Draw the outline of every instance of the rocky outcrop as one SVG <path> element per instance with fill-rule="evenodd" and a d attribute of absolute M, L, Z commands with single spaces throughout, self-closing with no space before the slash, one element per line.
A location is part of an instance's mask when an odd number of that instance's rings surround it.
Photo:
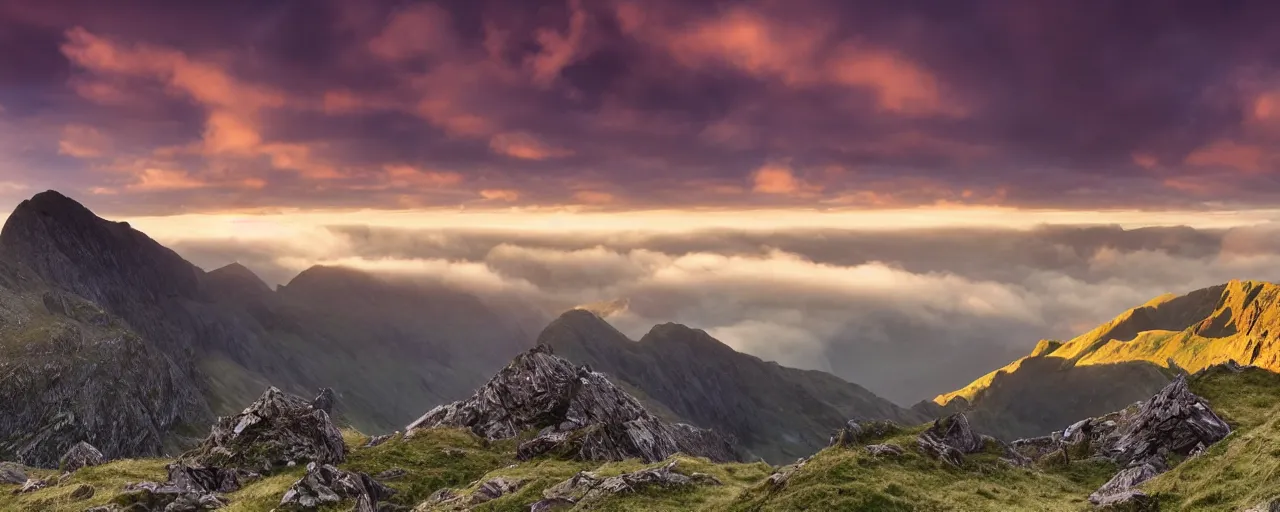
<path fill-rule="evenodd" d="M 365 473 L 354 473 L 341 470 L 331 465 L 310 462 L 305 476 L 293 484 L 282 497 L 280 505 L 287 509 L 297 509 L 312 510 L 320 506 L 338 503 L 344 500 L 354 500 L 366 507 L 376 510 L 377 504 L 391 497 L 396 491 L 383 485 Z"/>
<path fill-rule="evenodd" d="M 522 459 L 548 454 L 586 460 L 620 460 L 636 457 L 650 462 L 663 460 L 678 452 L 719 461 L 738 460 L 732 442 L 713 432 L 682 424 L 668 423 L 651 414 L 634 398 L 613 384 L 602 375 L 553 355 L 548 346 L 539 346 L 519 356 L 468 399 L 435 408 L 408 426 L 408 430 L 436 427 L 463 427 L 482 437 L 492 440 L 511 439 L 526 431 L 539 431 L 537 437 L 519 445 L 518 453 Z"/>
<path fill-rule="evenodd" d="M 130 484 L 125 487 L 125 493 L 112 501 L 125 507 L 132 511 L 169 512 L 189 512 L 218 509 L 228 504 L 224 494 L 240 490 L 244 484 L 259 477 L 256 473 L 240 470 L 205 467 L 178 462 L 167 465 L 168 482 L 142 482 Z"/>
<path fill-rule="evenodd" d="M 1231 427 L 1215 413 L 1204 400 L 1190 391 L 1185 376 L 1179 376 L 1149 400 L 1101 417 L 1082 420 L 1048 436 L 1015 441 L 1013 445 L 1018 452 L 1036 461 L 1058 456 L 1064 462 L 1093 457 L 1108 459 L 1125 468 L 1090 496 L 1090 501 L 1097 505 L 1135 507 L 1153 506 L 1153 499 L 1134 489 L 1137 485 L 1167 471 L 1167 455 L 1176 454 L 1186 456 L 1199 452 L 1230 434 Z M 1225 371 L 1238 371 L 1238 365 L 1228 364 Z"/>
<path fill-rule="evenodd" d="M 871 455 L 877 457 L 899 457 L 904 455 L 905 451 L 900 446 L 889 444 L 874 444 L 865 446 L 866 451 Z"/>
<path fill-rule="evenodd" d="M 42 479 L 30 478 L 23 483 L 23 485 L 19 488 L 14 490 L 12 494 L 23 494 L 37 491 L 46 487 L 49 485 L 49 481 Z"/>
<path fill-rule="evenodd" d="M 883 438 L 901 432 L 901 427 L 894 422 L 886 420 L 850 420 L 830 438 L 829 446 L 851 447 L 864 444 L 869 441 Z"/>
<path fill-rule="evenodd" d="M 985 447 L 985 439 L 972 429 L 966 417 L 962 412 L 935 421 L 933 425 L 917 437 L 917 443 L 921 450 L 935 458 L 956 466 L 963 464 L 964 455 L 979 452 Z"/>
<path fill-rule="evenodd" d="M 232 468 L 266 472 L 292 464 L 315 462 L 323 464 L 339 463 L 345 461 L 346 449 L 340 432 L 324 410 L 315 408 L 312 402 L 283 392 L 273 386 L 240 414 L 219 419 L 202 445 L 183 457 L 205 466 Z"/>
<path fill-rule="evenodd" d="M 1126 463 L 1142 461 L 1165 452 L 1188 455 L 1199 445 L 1211 445 L 1230 434 L 1231 427 L 1209 408 L 1207 403 L 1189 390 L 1185 376 L 1180 376 L 1141 407 L 1137 415 L 1125 425 L 1114 445 L 1102 447 L 1109 456 L 1118 462 Z"/>
<path fill-rule="evenodd" d="M 427 501 L 416 507 L 414 511 L 455 511 L 470 510 L 477 506 L 516 492 L 526 484 L 526 480 L 516 480 L 499 477 L 483 482 L 471 495 L 461 495 L 450 489 L 443 489 L 435 493 Z"/>
<path fill-rule="evenodd" d="M 74 472 L 83 467 L 100 465 L 105 461 L 102 453 L 98 449 L 86 442 L 81 441 L 70 448 L 59 460 L 59 466 L 62 471 L 67 472 Z"/>
<path fill-rule="evenodd" d="M 607 478 L 601 478 L 590 472 L 580 472 L 573 477 L 544 491 L 542 500 L 532 505 L 531 510 L 553 510 L 557 507 L 573 507 L 590 508 L 593 504 L 612 496 L 644 491 L 654 488 L 678 488 L 702 485 L 722 485 L 712 476 L 699 474 L 685 475 L 674 471 L 678 464 L 674 461 L 662 467 L 651 468 Z"/>

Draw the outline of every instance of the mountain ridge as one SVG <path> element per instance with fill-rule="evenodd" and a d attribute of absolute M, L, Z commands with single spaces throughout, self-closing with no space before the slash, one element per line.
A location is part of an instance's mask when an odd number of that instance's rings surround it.
<path fill-rule="evenodd" d="M 660 403 L 688 422 L 734 435 L 746 449 L 770 461 L 793 460 L 827 444 L 830 434 L 852 417 L 899 420 L 908 423 L 924 421 L 926 415 L 899 407 L 859 386 L 822 372 L 789 368 L 736 351 L 701 330 L 674 323 L 658 324 L 636 342 L 631 340 L 594 313 L 581 309 L 569 310 L 548 325 L 538 337 L 538 343 L 552 347 L 560 356 L 588 366 L 642 392 L 644 397 Z"/>

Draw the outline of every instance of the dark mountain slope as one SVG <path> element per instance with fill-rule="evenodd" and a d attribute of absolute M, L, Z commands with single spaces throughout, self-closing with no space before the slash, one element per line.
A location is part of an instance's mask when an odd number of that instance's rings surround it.
<path fill-rule="evenodd" d="M 215 413 L 233 413 L 271 384 L 294 393 L 311 394 L 319 387 L 332 387 L 340 394 L 339 414 L 367 432 L 391 431 L 429 406 L 463 397 L 530 343 L 527 336 L 470 295 L 452 290 L 393 284 L 352 270 L 314 269 L 275 292 L 243 266 L 233 265 L 206 273 L 126 224 L 103 220 L 75 201 L 52 191 L 23 202 L 9 218 L 0 234 L 0 341 L 7 357 L 0 359 L 0 396 L 26 396 L 33 400 L 8 404 L 0 416 L 0 454 L 41 453 L 24 459 L 43 465 L 75 441 L 88 440 L 109 456 L 158 455 L 185 425 L 208 425 Z"/>
<path fill-rule="evenodd" d="M 773 462 L 790 460 L 813 453 L 828 443 L 830 434 L 850 418 L 892 419 L 909 425 L 926 420 L 923 414 L 903 409 L 858 386 L 825 373 L 788 368 L 738 352 L 701 331 L 676 324 L 660 324 L 637 342 L 630 340 L 599 317 L 585 310 L 572 310 L 551 323 L 539 336 L 538 342 L 552 346 L 564 358 L 587 365 L 643 392 L 648 398 L 661 403 L 682 418 L 700 426 L 733 434 L 742 445 L 757 455 Z"/>

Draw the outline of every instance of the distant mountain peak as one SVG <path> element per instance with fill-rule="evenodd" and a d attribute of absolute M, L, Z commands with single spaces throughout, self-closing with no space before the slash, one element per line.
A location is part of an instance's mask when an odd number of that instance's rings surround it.
<path fill-rule="evenodd" d="M 212 282 L 234 287 L 234 289 L 255 294 L 268 294 L 272 292 L 270 286 L 251 270 L 238 262 L 234 262 L 214 270 L 207 274 L 208 279 Z"/>

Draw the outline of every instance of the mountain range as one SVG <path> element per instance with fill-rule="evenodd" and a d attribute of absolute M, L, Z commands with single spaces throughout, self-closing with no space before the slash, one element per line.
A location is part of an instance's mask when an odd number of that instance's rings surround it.
<path fill-rule="evenodd" d="M 302 395 L 330 386 L 339 393 L 341 421 L 375 434 L 395 430 L 429 407 L 463 398 L 516 354 L 534 345 L 535 339 L 499 309 L 459 290 L 389 279 L 347 268 L 312 267 L 274 290 L 243 265 L 232 264 L 206 273 L 127 224 L 103 220 L 75 201 L 51 190 L 20 203 L 0 233 L 0 380 L 0 397 L 28 397 L 0 407 L 0 459 L 16 459 L 31 465 L 49 465 L 72 444 L 87 439 L 110 457 L 170 454 L 193 442 L 214 417 L 232 414 L 270 385 Z M 858 386 L 825 373 L 787 368 L 737 352 L 702 332 L 673 324 L 662 325 L 635 343 L 589 312 L 576 309 L 553 321 L 536 339 L 580 363 L 590 364 L 639 397 L 659 416 L 729 433 L 756 456 L 777 462 L 813 453 L 850 416 L 920 422 L 925 415 L 899 407 Z"/>

